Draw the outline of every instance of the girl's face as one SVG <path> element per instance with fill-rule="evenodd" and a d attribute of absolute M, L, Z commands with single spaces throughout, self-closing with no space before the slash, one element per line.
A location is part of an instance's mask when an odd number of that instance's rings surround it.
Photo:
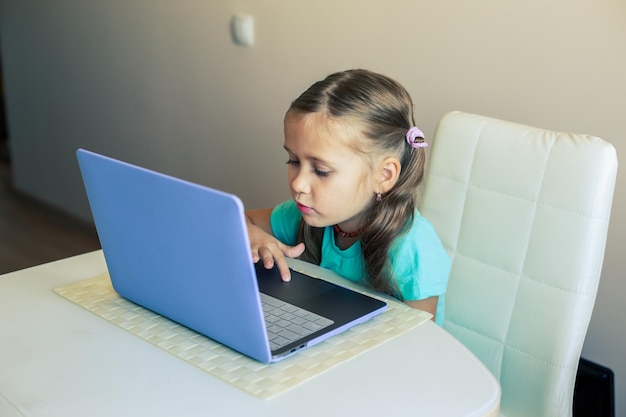
<path fill-rule="evenodd" d="M 377 190 L 372 169 L 365 158 L 357 153 L 349 145 L 359 138 L 357 130 L 340 121 L 330 119 L 320 112 L 302 115 L 288 115 L 285 121 L 285 141 L 284 146 L 288 154 L 288 178 L 291 193 L 308 226 L 323 227 L 336 224 L 345 232 L 358 231 L 360 218 L 365 210 L 373 201 Z"/>

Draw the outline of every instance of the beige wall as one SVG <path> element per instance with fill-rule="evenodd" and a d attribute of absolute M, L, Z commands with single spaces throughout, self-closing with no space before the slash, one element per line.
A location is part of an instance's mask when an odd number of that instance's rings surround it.
<path fill-rule="evenodd" d="M 551 129 L 593 134 L 612 142 L 622 156 L 626 145 L 626 4 L 621 0 L 496 1 L 356 0 L 307 2 L 296 0 L 174 0 L 55 0 L 0 0 L 0 26 L 16 187 L 85 219 L 89 216 L 73 154 L 75 147 L 86 147 L 236 193 L 251 207 L 271 205 L 288 196 L 284 177 L 281 120 L 289 101 L 315 80 L 334 70 L 362 66 L 386 73 L 401 81 L 415 98 L 417 122 L 430 137 L 439 118 L 450 109 L 474 112 Z M 586 357 L 616 370 L 619 415 L 626 415 L 624 392 L 626 339 L 625 310 L 626 258 L 623 254 L 626 202 L 623 168 L 619 173 L 602 283 L 584 351 Z M 256 25 L 256 46 L 248 49 L 236 46 L 230 41 L 229 20 L 234 13 L 253 14 Z"/>

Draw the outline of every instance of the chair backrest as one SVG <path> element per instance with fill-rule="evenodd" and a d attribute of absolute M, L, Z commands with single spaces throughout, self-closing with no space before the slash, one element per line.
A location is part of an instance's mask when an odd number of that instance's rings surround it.
<path fill-rule="evenodd" d="M 580 355 L 595 299 L 604 253 L 609 218 L 617 170 L 617 157 L 612 145 L 596 137 L 555 132 L 466 113 L 451 112 L 440 121 L 434 138 L 421 205 L 421 213 L 433 223 L 452 259 L 452 268 L 447 295 L 444 327 L 479 357 L 500 381 L 502 387 L 501 416 L 567 416 L 572 414 L 573 387 Z"/>

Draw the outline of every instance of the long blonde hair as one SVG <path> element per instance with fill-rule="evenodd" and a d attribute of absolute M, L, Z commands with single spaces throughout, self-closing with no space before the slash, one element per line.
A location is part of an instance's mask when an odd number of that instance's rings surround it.
<path fill-rule="evenodd" d="M 382 200 L 377 202 L 372 194 L 372 202 L 363 217 L 360 239 L 365 268 L 366 279 L 374 289 L 402 298 L 391 272 L 388 254 L 394 240 L 410 226 L 415 212 L 417 189 L 423 177 L 425 161 L 425 152 L 423 148 L 413 148 L 406 143 L 405 135 L 414 124 L 413 103 L 409 94 L 399 83 L 383 75 L 365 70 L 357 69 L 334 73 L 315 83 L 292 102 L 286 116 L 321 112 L 332 118 L 356 123 L 362 130 L 362 140 L 355 141 L 354 149 L 365 157 L 375 155 L 383 157 L 391 155 L 398 157 L 401 164 L 401 171 L 398 180 L 392 189 L 382 196 Z M 311 227 L 301 220 L 299 231 L 299 240 L 305 243 L 306 250 L 300 258 L 317 264 L 321 263 L 321 247 L 324 228 Z"/>

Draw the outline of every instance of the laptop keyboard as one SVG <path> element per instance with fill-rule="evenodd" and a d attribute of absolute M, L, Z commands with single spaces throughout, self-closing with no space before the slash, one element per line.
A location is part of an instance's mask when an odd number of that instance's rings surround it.
<path fill-rule="evenodd" d="M 263 293 L 260 293 L 271 349 L 273 351 L 289 344 L 301 338 L 324 328 L 334 323 L 333 321 L 321 316 Z"/>

